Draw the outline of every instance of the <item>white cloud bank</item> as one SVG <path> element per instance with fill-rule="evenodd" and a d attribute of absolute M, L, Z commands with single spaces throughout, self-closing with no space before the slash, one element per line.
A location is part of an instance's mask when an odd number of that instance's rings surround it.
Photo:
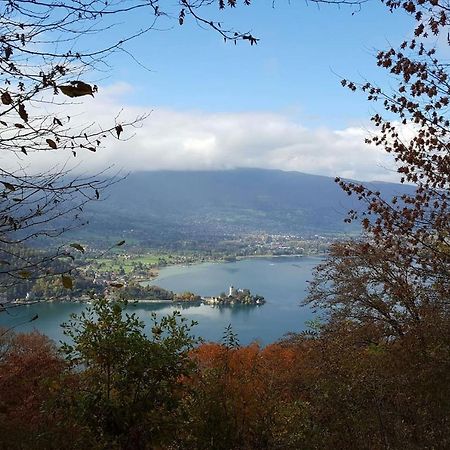
<path fill-rule="evenodd" d="M 158 170 L 162 169 L 189 170 L 228 169 L 242 167 L 279 169 L 331 176 L 339 176 L 364 180 L 375 180 L 394 181 L 398 180 L 393 168 L 392 159 L 381 149 L 367 146 L 364 141 L 368 131 L 357 127 L 334 130 L 324 127 L 314 129 L 306 128 L 288 116 L 274 113 L 251 112 L 243 113 L 210 113 L 195 111 L 177 111 L 157 107 L 140 129 L 124 131 L 123 137 L 135 132 L 134 138 L 125 142 L 110 139 L 105 148 L 95 153 L 80 150 L 76 159 L 63 151 L 50 151 L 23 157 L 21 162 L 34 170 L 43 170 L 68 160 L 70 165 L 78 164 L 77 171 L 99 171 L 113 164 L 115 168 L 127 171 Z M 95 120 L 105 125 L 114 121 L 114 117 L 122 108 L 123 96 L 117 100 L 118 94 L 126 93 L 127 85 L 119 85 L 105 91 L 94 99 L 87 98 L 81 107 L 78 119 L 88 122 Z M 152 108 L 125 107 L 120 118 L 131 118 L 148 111 Z M 5 154 L 0 163 L 5 164 Z"/>

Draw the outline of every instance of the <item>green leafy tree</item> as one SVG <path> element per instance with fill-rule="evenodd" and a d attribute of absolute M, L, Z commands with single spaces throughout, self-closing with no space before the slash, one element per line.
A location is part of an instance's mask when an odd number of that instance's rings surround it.
<path fill-rule="evenodd" d="M 191 373 L 193 366 L 188 354 L 196 341 L 190 334 L 190 327 L 178 312 L 159 321 L 154 317 L 150 336 L 145 335 L 143 322 L 125 310 L 126 304 L 100 299 L 78 316 L 74 315 L 68 323 L 63 324 L 64 333 L 70 340 L 62 346 L 62 351 L 71 363 L 82 371 L 82 384 L 72 406 L 84 424 L 104 436 L 112 447 L 136 449 L 153 448 L 170 443 L 174 437 L 172 431 L 182 419 L 183 413 L 180 403 L 183 390 L 181 381 Z"/>

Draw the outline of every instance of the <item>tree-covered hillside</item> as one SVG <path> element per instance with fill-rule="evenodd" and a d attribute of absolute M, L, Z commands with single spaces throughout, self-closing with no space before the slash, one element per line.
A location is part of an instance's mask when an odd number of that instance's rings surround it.
<path fill-rule="evenodd" d="M 104 235 L 105 230 L 118 234 L 132 232 L 132 237 L 141 240 L 163 241 L 167 239 L 220 235 L 231 233 L 263 231 L 273 233 L 288 233 L 305 234 L 354 232 L 359 228 L 345 225 L 344 220 L 349 209 L 362 207 L 356 200 L 345 195 L 332 178 L 295 172 L 255 169 L 238 169 L 222 171 L 162 171 L 133 173 L 121 182 L 111 187 L 105 200 L 89 206 L 86 210 L 90 225 L 79 232 L 86 236 Z M 408 191 L 407 187 L 394 184 L 372 182 L 373 190 L 379 190 L 388 198 L 395 194 Z"/>

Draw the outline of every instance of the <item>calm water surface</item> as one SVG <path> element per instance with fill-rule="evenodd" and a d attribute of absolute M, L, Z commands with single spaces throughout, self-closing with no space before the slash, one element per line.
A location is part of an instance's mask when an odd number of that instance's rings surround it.
<path fill-rule="evenodd" d="M 208 340 L 217 341 L 221 339 L 225 328 L 230 322 L 242 345 L 256 340 L 262 344 L 274 342 L 288 332 L 304 330 L 306 321 L 312 318 L 312 313 L 308 307 L 300 307 L 299 303 L 306 295 L 307 281 L 311 279 L 312 269 L 320 262 L 320 258 L 304 257 L 301 258 L 258 258 L 228 263 L 207 263 L 189 266 L 174 266 L 161 269 L 158 278 L 151 283 L 176 292 L 191 291 L 203 296 L 213 296 L 227 291 L 230 285 L 240 288 L 249 288 L 252 293 L 263 295 L 268 303 L 260 306 L 240 305 L 217 307 L 208 305 L 192 306 L 142 303 L 131 307 L 146 323 L 150 323 L 151 312 L 155 312 L 158 316 L 170 313 L 177 308 L 185 317 L 199 322 L 193 333 Z M 38 314 L 39 319 L 31 323 L 17 327 L 17 331 L 39 330 L 57 341 L 61 340 L 63 336 L 59 325 L 68 319 L 70 313 L 78 313 L 84 309 L 85 305 L 76 303 L 46 303 L 13 309 L 8 316 L 0 314 L 0 326 L 9 326 L 18 324 Z"/>

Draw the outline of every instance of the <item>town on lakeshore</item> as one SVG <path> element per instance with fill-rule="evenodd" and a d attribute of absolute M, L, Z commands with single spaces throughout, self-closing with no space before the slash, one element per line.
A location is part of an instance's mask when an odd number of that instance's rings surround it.
<path fill-rule="evenodd" d="M 209 262 L 232 262 L 243 259 L 259 257 L 297 257 L 323 255 L 329 246 L 338 237 L 316 235 L 305 237 L 289 234 L 252 233 L 240 236 L 235 235 L 209 246 L 202 245 L 192 242 L 174 251 L 162 248 L 152 249 L 133 243 L 113 248 L 109 252 L 93 244 L 71 244 L 66 261 L 61 259 L 58 266 L 48 268 L 55 276 L 34 279 L 27 274 L 22 284 L 12 286 L 0 294 L 0 303 L 6 302 L 65 301 L 80 302 L 89 301 L 96 296 L 104 296 L 108 298 L 147 302 L 202 302 L 213 305 L 253 304 L 258 305 L 264 303 L 261 297 L 252 295 L 247 289 L 238 289 L 230 288 L 228 294 L 223 293 L 213 297 L 204 297 L 190 292 L 174 293 L 150 283 L 158 277 L 160 268 L 176 265 L 188 265 Z M 60 278 L 63 273 L 68 273 L 72 281 L 71 289 L 66 289 Z M 74 258 L 78 269 L 73 269 Z"/>

